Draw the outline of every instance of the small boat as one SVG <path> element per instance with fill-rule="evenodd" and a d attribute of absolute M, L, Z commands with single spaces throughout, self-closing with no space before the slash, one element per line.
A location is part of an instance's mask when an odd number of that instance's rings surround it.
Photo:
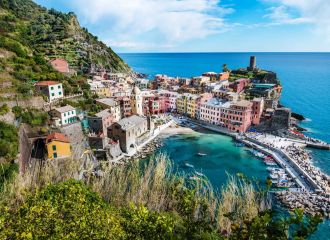
<path fill-rule="evenodd" d="M 190 175 L 189 180 L 195 181 L 200 180 L 197 176 L 191 176 Z"/>
<path fill-rule="evenodd" d="M 265 161 L 265 164 L 269 166 L 276 166 L 278 165 L 274 162 L 269 161 Z"/>
<path fill-rule="evenodd" d="M 184 164 L 180 166 L 183 168 L 194 168 L 194 166 L 193 165 L 188 163 L 184 163 Z"/>
<path fill-rule="evenodd" d="M 208 154 L 202 153 L 197 153 L 198 156 L 206 156 Z"/>
<path fill-rule="evenodd" d="M 235 147 L 244 147 L 246 145 L 242 143 L 235 143 L 235 145 L 234 143 Z"/>
<path fill-rule="evenodd" d="M 196 171 L 195 174 L 200 177 L 203 177 L 206 176 L 202 173 Z"/>

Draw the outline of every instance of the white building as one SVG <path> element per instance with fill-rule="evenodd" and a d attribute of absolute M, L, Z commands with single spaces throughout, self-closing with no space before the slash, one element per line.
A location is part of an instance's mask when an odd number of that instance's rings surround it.
<path fill-rule="evenodd" d="M 76 109 L 73 107 L 69 105 L 67 105 L 65 106 L 53 109 L 49 112 L 56 126 L 61 126 L 73 123 L 76 121 L 77 117 Z"/>
<path fill-rule="evenodd" d="M 112 98 L 101 98 L 103 99 L 98 99 L 97 98 L 96 103 L 100 105 L 105 109 L 109 109 L 109 111 L 112 115 L 115 121 L 119 121 L 121 118 L 121 111 L 119 102 Z"/>
<path fill-rule="evenodd" d="M 57 82 L 53 81 L 42 81 L 35 84 L 36 92 L 43 94 L 47 96 L 49 102 L 53 102 L 54 100 L 63 98 L 64 94 L 62 83 Z"/>
<path fill-rule="evenodd" d="M 217 125 L 221 125 L 221 117 L 225 110 L 229 108 L 230 106 L 230 102 L 220 101 L 219 99 L 213 98 L 208 101 L 200 106 L 200 120 L 205 121 L 205 122 Z"/>

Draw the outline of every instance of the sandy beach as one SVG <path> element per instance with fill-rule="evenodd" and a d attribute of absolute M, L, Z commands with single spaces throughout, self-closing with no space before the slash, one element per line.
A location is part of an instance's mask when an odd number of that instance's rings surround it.
<path fill-rule="evenodd" d="M 185 134 L 191 134 L 197 132 L 192 129 L 187 127 L 183 127 L 178 125 L 174 123 L 171 126 L 163 130 L 159 136 L 160 137 L 165 137 L 170 135 Z"/>

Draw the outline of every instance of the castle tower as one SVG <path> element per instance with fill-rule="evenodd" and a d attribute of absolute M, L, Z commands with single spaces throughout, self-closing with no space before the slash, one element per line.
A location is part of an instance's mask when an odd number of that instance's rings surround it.
<path fill-rule="evenodd" d="M 140 89 L 136 86 L 133 89 L 131 96 L 131 101 L 132 113 L 138 115 L 143 115 L 143 111 L 142 96 Z"/>
<path fill-rule="evenodd" d="M 250 64 L 248 68 L 246 68 L 250 71 L 254 71 L 255 70 L 257 66 L 256 65 L 256 56 L 250 56 Z"/>

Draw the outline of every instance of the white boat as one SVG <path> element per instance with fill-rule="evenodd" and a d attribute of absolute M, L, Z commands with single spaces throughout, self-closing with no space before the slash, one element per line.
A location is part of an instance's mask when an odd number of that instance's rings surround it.
<path fill-rule="evenodd" d="M 265 164 L 269 166 L 277 166 L 277 164 L 275 162 L 271 161 L 265 161 Z"/>
<path fill-rule="evenodd" d="M 202 173 L 196 171 L 195 174 L 200 177 L 203 177 L 206 176 Z"/>
<path fill-rule="evenodd" d="M 198 156 L 206 156 L 208 154 L 202 153 L 197 153 Z"/>
<path fill-rule="evenodd" d="M 188 163 L 184 163 L 182 166 L 182 167 L 189 168 L 194 168 L 194 166 L 193 165 Z"/>

